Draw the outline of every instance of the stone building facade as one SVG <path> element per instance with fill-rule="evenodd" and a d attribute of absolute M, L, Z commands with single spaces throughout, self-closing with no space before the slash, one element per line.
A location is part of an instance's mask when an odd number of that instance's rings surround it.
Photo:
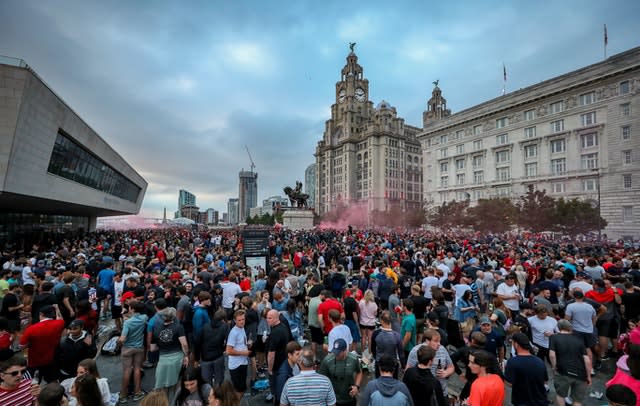
<path fill-rule="evenodd" d="M 331 117 L 326 123 L 323 138 L 316 146 L 316 168 L 315 207 L 317 213 L 321 214 L 348 206 L 360 205 L 370 212 L 374 210 L 385 211 L 395 206 L 407 211 L 422 206 L 422 157 L 419 143 L 416 136 L 422 129 L 408 125 L 398 116 L 395 108 L 383 100 L 375 107 L 369 96 L 369 82 L 364 76 L 353 49 L 348 55 L 339 80 L 335 86 L 335 102 L 331 107 Z"/>
<path fill-rule="evenodd" d="M 640 105 L 640 47 L 610 57 L 606 60 L 519 90 L 453 114 L 447 111 L 441 90 L 436 86 L 424 116 L 423 129 L 417 136 L 422 146 L 424 161 L 424 198 L 427 205 L 438 205 L 451 200 L 470 200 L 472 205 L 480 198 L 500 197 L 519 198 L 530 184 L 554 197 L 586 199 L 601 207 L 601 214 L 609 222 L 604 232 L 610 238 L 640 238 Z"/>

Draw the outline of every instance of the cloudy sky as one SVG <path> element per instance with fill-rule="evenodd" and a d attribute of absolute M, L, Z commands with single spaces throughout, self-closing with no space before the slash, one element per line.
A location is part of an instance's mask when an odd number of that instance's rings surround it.
<path fill-rule="evenodd" d="M 305 168 L 312 163 L 316 143 L 320 140 L 335 96 L 334 87 L 348 52 L 348 42 L 357 42 L 356 51 L 370 85 L 370 99 L 376 104 L 383 99 L 391 103 L 407 123 L 418 126 L 436 78 L 453 113 L 501 95 L 503 62 L 508 72 L 507 91 L 517 90 L 603 59 L 603 24 L 608 24 L 609 56 L 640 45 L 639 0 L 525 1 L 395 1 L 191 1 L 76 1 L 4 0 L 0 2 L 0 54 L 24 59 L 65 101 L 149 182 L 141 214 L 160 217 L 164 206 L 170 213 L 175 210 L 180 187 L 195 193 L 201 210 L 211 207 L 225 212 L 227 199 L 238 195 L 238 172 L 251 166 L 244 145 L 249 147 L 259 174 L 259 199 L 282 193 L 282 187 L 303 178 Z"/>

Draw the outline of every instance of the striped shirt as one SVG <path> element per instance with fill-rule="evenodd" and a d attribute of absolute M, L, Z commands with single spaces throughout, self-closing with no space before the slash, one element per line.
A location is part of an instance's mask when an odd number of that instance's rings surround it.
<path fill-rule="evenodd" d="M 32 380 L 28 373 L 26 373 L 23 380 L 20 382 L 14 390 L 8 391 L 0 387 L 0 405 L 23 406 L 32 406 L 36 398 L 31 393 Z"/>
<path fill-rule="evenodd" d="M 303 371 L 298 375 L 287 380 L 283 389 L 280 401 L 281 404 L 295 406 L 331 406 L 336 404 L 336 397 L 331 382 L 326 376 L 319 374 L 314 371 Z"/>

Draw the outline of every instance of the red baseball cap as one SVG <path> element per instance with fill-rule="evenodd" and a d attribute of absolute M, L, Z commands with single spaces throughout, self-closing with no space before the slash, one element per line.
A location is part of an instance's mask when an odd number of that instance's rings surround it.
<path fill-rule="evenodd" d="M 132 291 L 128 291 L 123 294 L 121 298 L 121 302 L 123 303 L 128 299 L 134 298 L 135 296 L 135 295 Z"/>

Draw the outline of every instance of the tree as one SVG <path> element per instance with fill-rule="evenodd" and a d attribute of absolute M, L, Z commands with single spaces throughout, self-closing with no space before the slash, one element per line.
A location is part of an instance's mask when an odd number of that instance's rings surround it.
<path fill-rule="evenodd" d="M 436 227 L 443 229 L 455 227 L 461 227 L 469 225 L 469 219 L 467 215 L 467 211 L 469 206 L 469 201 L 467 200 L 459 202 L 453 201 L 444 203 L 440 206 L 438 206 L 431 210 L 428 217 L 428 223 Z"/>
<path fill-rule="evenodd" d="M 421 207 L 420 208 L 412 209 L 406 212 L 406 216 L 405 220 L 407 227 L 417 228 L 421 227 L 426 221 L 426 210 Z"/>
<path fill-rule="evenodd" d="M 561 197 L 556 203 L 555 207 L 554 224 L 554 230 L 573 237 L 579 234 L 585 234 L 592 231 L 597 231 L 599 227 L 605 228 L 607 224 L 606 220 L 599 216 L 599 209 L 588 202 L 580 200 L 576 198 L 570 200 L 566 200 Z"/>
<path fill-rule="evenodd" d="M 468 209 L 469 220 L 475 230 L 485 233 L 493 232 L 500 233 L 508 231 L 514 223 L 516 219 L 518 211 L 510 199 L 506 198 L 493 198 L 489 199 L 479 199 L 477 205 Z"/>
<path fill-rule="evenodd" d="M 517 204 L 518 213 L 517 222 L 519 226 L 534 232 L 538 232 L 551 230 L 553 228 L 556 200 L 546 194 L 546 190 L 535 190 L 533 185 L 529 185 L 528 189 L 525 195 L 521 196 Z"/>

